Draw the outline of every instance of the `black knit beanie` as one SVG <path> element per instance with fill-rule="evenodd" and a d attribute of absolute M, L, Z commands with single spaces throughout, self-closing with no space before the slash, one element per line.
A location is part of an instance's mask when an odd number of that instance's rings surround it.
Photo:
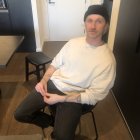
<path fill-rule="evenodd" d="M 88 16 L 92 14 L 97 14 L 103 16 L 107 23 L 108 21 L 109 23 L 109 17 L 107 9 L 102 5 L 93 5 L 89 6 L 87 11 L 86 12 L 84 16 L 84 22 L 86 20 L 87 16 Z"/>

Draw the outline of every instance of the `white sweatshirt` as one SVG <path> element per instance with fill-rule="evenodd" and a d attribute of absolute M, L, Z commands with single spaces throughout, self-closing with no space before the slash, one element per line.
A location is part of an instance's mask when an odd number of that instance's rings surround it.
<path fill-rule="evenodd" d="M 64 46 L 53 60 L 51 64 L 52 65 L 57 69 L 53 74 L 51 78 L 51 79 L 57 88 L 61 91 L 66 94 L 73 94 L 80 93 L 81 95 L 81 103 L 84 104 L 95 104 L 99 101 L 103 99 L 107 95 L 109 91 L 112 87 L 114 83 L 116 72 L 116 63 L 112 51 L 108 48 L 106 44 L 97 47 L 93 46 L 90 45 L 86 43 L 85 37 L 83 37 L 79 38 L 73 39 L 66 43 Z"/>

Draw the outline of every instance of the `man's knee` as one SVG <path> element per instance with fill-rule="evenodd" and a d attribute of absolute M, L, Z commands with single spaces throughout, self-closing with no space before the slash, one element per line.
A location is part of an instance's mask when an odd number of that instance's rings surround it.
<path fill-rule="evenodd" d="M 26 117 L 21 111 L 17 110 L 14 112 L 14 116 L 15 120 L 22 122 L 25 122 L 26 121 Z"/>
<path fill-rule="evenodd" d="M 14 113 L 14 118 L 18 121 L 20 121 L 22 119 L 22 115 L 16 110 Z"/>

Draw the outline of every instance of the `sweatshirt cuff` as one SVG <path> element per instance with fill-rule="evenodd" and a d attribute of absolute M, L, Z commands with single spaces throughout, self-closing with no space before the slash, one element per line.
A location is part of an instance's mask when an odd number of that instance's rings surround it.
<path fill-rule="evenodd" d="M 80 94 L 81 96 L 81 104 L 85 104 L 94 105 L 98 102 L 96 100 L 91 98 L 87 93 L 84 92 Z"/>

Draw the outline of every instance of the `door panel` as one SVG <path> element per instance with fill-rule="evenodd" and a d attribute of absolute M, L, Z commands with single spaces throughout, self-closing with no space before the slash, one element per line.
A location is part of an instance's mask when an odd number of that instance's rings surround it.
<path fill-rule="evenodd" d="M 86 7 L 85 0 L 51 0 L 49 1 L 48 2 L 48 13 L 49 31 L 49 41 L 66 41 L 70 39 L 71 38 L 80 36 L 84 35 L 84 25 L 83 18 L 85 11 Z"/>

